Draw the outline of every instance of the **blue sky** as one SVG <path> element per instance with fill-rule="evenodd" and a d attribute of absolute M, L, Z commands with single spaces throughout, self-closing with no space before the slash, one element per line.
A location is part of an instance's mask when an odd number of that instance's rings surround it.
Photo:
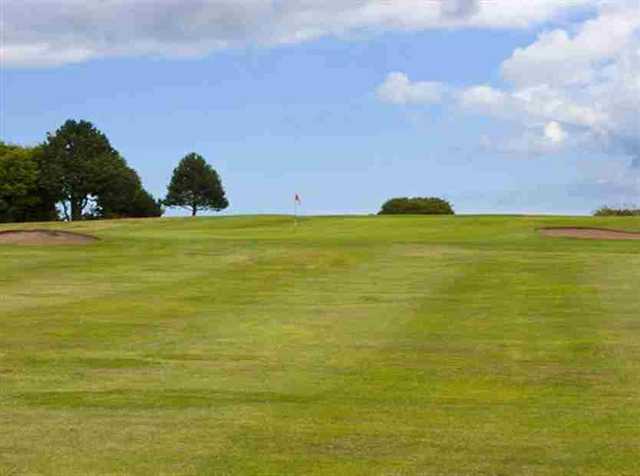
<path fill-rule="evenodd" d="M 110 31 L 109 17 L 127 12 L 92 12 L 92 22 L 104 14 L 103 37 L 100 43 L 80 28 L 73 44 L 87 45 L 79 57 L 65 51 L 67 36 L 43 23 L 34 25 L 8 2 L 3 54 L 0 139 L 8 142 L 34 145 L 69 118 L 91 120 L 141 175 L 146 186 L 155 196 L 162 196 L 174 166 L 187 152 L 199 152 L 220 172 L 232 205 L 226 213 L 290 213 L 294 192 L 301 193 L 305 213 L 375 213 L 384 199 L 394 196 L 437 195 L 450 199 L 459 212 L 501 212 L 588 213 L 601 204 L 640 201 L 638 167 L 631 166 L 637 153 L 640 121 L 628 101 L 611 100 L 611 90 L 622 88 L 632 103 L 640 86 L 626 77 L 637 74 L 639 22 L 626 25 L 628 32 L 584 64 L 584 45 L 616 22 L 629 17 L 630 7 L 584 1 L 569 11 L 551 9 L 541 18 L 518 17 L 517 11 L 506 21 L 496 12 L 484 12 L 492 5 L 456 0 L 451 15 L 470 9 L 457 19 L 427 17 L 418 25 L 390 27 L 387 19 L 333 31 L 332 15 L 346 12 L 318 11 L 310 37 L 301 34 L 302 27 L 287 19 L 281 31 L 256 39 L 242 29 L 218 28 L 219 18 L 213 14 L 209 28 L 226 34 L 224 47 L 199 45 L 220 40 L 206 29 L 167 34 L 166 24 L 154 23 L 145 37 Z M 149 44 L 149 37 L 162 42 L 162 52 L 129 50 L 116 44 Z M 406 10 L 393 10 L 384 14 L 407 21 Z M 193 22 L 194 16 L 175 14 L 175 24 Z M 57 18 L 51 13 L 51 21 L 77 23 L 77 18 Z M 572 67 L 561 78 L 553 75 L 568 63 Z M 42 53 L 35 47 L 45 41 L 50 50 Z M 433 2 L 421 2 L 418 8 L 435 8 Z M 183 53 L 186 36 L 191 41 L 188 54 Z M 305 39 L 290 40 L 292 32 Z"/>

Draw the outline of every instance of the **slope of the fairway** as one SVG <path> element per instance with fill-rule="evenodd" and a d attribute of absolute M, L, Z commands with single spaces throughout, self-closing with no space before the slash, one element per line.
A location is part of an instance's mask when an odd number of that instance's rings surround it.
<path fill-rule="evenodd" d="M 100 240 L 83 246 L 36 246 L 0 245 L 0 474 L 172 474 L 466 474 L 640 475 L 640 242 L 542 237 L 536 229 L 552 226 L 583 226 L 640 231 L 640 219 L 546 217 L 322 217 L 302 219 L 296 227 L 289 216 L 133 220 L 37 225 L 94 235 Z M 13 224 L 0 230 L 36 228 Z"/>

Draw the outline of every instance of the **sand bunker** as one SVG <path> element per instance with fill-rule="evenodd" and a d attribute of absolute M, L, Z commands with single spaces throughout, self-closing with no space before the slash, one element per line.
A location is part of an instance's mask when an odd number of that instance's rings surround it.
<path fill-rule="evenodd" d="M 559 227 L 555 228 L 543 228 L 538 230 L 543 236 L 558 237 L 565 237 L 585 239 L 614 240 L 640 240 L 640 233 L 616 230 L 595 228 L 563 227 Z"/>
<path fill-rule="evenodd" d="M 81 245 L 94 242 L 98 239 L 92 236 L 63 231 L 51 230 L 12 230 L 0 232 L 0 244 L 35 245 Z"/>

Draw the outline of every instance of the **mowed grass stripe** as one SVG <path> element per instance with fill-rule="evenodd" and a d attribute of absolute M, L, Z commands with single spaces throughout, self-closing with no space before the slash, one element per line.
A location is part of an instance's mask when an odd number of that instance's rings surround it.
<path fill-rule="evenodd" d="M 263 330 L 263 342 L 249 341 L 248 358 L 244 364 L 251 367 L 252 372 L 247 377 L 247 382 L 239 374 L 235 379 L 244 390 L 235 394 L 236 405 L 242 405 L 246 400 L 251 404 L 258 403 L 268 410 L 273 403 L 283 402 L 308 404 L 316 393 L 329 383 L 329 390 L 334 386 L 332 380 L 326 378 L 323 367 L 331 367 L 327 360 L 338 355 L 343 349 L 335 348 L 335 336 L 359 348 L 357 332 L 345 332 L 345 323 L 361 326 L 360 340 L 372 337 L 368 327 L 377 326 L 375 314 L 367 325 L 367 315 L 362 312 L 352 314 L 353 305 L 346 306 L 345 316 L 339 310 L 336 316 L 333 302 L 323 310 L 312 295 L 307 304 L 312 312 L 311 319 L 317 322 L 323 319 L 319 329 L 314 330 L 316 337 L 309 342 L 302 331 L 310 318 L 304 312 L 292 316 L 286 314 L 287 304 L 309 285 L 303 273 L 296 269 L 291 275 L 291 288 L 280 294 L 282 317 L 271 323 L 260 318 L 259 303 L 248 304 L 246 313 L 239 314 L 251 316 L 257 311 Z M 176 408 L 181 408 L 175 401 L 182 392 L 184 405 L 196 410 L 203 405 L 217 407 L 219 403 L 230 404 L 230 399 L 224 396 L 229 390 L 220 391 L 215 389 L 192 389 L 184 388 L 171 393 L 160 391 L 155 392 L 130 390 L 130 394 L 96 392 L 94 404 L 90 401 L 91 397 L 88 393 L 70 392 L 65 396 L 58 393 L 37 392 L 27 397 L 32 404 L 59 407 L 73 408 L 75 403 L 80 408 L 104 407 L 108 408 L 119 407 L 121 411 L 127 409 L 127 399 L 133 410 L 144 410 L 144 399 L 148 397 L 146 410 L 152 410 L 158 406 L 165 407 L 170 404 Z M 358 291 L 371 290 L 368 286 L 370 273 L 375 271 L 375 266 L 363 264 L 354 272 L 340 270 L 321 280 L 314 278 L 316 292 L 322 295 L 340 290 L 344 296 L 351 296 L 347 291 L 355 289 L 354 303 L 361 298 Z M 265 392 L 258 394 L 246 390 L 253 385 L 259 388 L 279 386 L 303 395 L 310 392 L 312 397 L 306 398 Z M 204 343 L 188 356 L 206 355 L 203 346 L 212 346 L 212 341 L 204 334 L 198 334 Z M 265 361 L 260 354 L 276 352 L 269 359 L 276 364 L 275 369 L 255 368 Z M 223 349 L 228 348 L 226 335 L 251 335 L 244 332 L 216 331 L 216 337 L 223 336 Z M 206 371 L 210 378 L 211 368 L 199 369 L 189 368 L 191 375 L 197 378 L 199 372 Z M 344 363 L 335 364 L 328 374 L 343 373 Z M 243 326 L 248 324 L 241 318 L 238 325 L 229 320 L 225 327 Z M 384 324 L 377 332 L 383 340 L 388 326 Z M 270 372 L 267 380 L 260 379 L 260 370 Z M 233 349 L 242 348 L 242 343 L 237 340 L 233 342 Z M 362 346 L 366 354 L 370 355 L 370 346 Z M 394 308 L 399 302 L 395 300 L 387 305 Z M 103 402 L 110 397 L 115 399 L 111 404 Z M 352 374 L 357 371 L 358 365 L 349 369 Z M 388 314 L 387 309 L 378 311 L 380 315 Z M 259 354 L 252 362 L 251 352 Z M 252 433 L 244 429 L 239 435 Z M 295 343 L 296 339 L 303 339 L 300 343 Z M 311 374 L 305 376 L 300 370 Z M 385 282 L 381 280 L 379 285 L 384 286 Z M 224 382 L 224 374 L 219 379 Z M 241 398 L 245 392 L 247 399 Z M 402 286 L 402 279 L 397 283 Z M 276 330 L 271 332 L 272 325 Z M 265 402 L 270 406 L 264 407 Z"/>
<path fill-rule="evenodd" d="M 596 325 L 584 326 L 577 331 L 570 328 L 573 315 L 568 314 L 561 320 L 551 320 L 540 311 L 549 299 L 560 310 L 569 310 L 592 293 L 591 286 L 580 284 L 582 267 L 571 263 L 572 279 L 557 283 L 550 270 L 536 265 L 525 279 L 516 287 L 500 286 L 504 273 L 490 273 L 496 265 L 512 264 L 496 255 L 467 269 L 448 285 L 454 289 L 440 289 L 436 296 L 460 295 L 460 300 L 428 298 L 404 333 L 397 334 L 395 341 L 384 343 L 382 351 L 374 356 L 370 365 L 360 366 L 351 381 L 340 386 L 349 394 L 337 393 L 338 401 L 353 403 L 332 403 L 331 421 L 343 421 L 341 438 L 338 430 L 323 443 L 330 448 L 338 437 L 349 450 L 347 458 L 352 469 L 359 453 L 363 456 L 376 447 L 381 469 L 418 474 L 438 464 L 458 474 L 489 473 L 498 464 L 508 472 L 553 472 L 556 467 L 567 465 L 584 475 L 583 464 L 593 456 L 588 451 L 580 455 L 580 446 L 593 449 L 593 433 L 580 437 L 582 429 L 590 427 L 593 403 L 598 396 L 592 380 L 600 377 L 587 369 L 596 362 L 590 358 L 583 358 L 577 373 L 565 367 L 566 361 L 573 361 L 584 342 L 599 342 Z M 549 297 L 546 293 L 559 284 L 569 288 Z M 523 305 L 521 292 L 526 292 L 529 302 Z M 311 451 L 308 447 L 297 452 L 306 456 Z M 292 444 L 300 445 L 303 439 L 295 437 Z M 315 432 L 308 440 L 318 443 Z M 289 427 L 306 428 L 304 422 Z M 507 313 L 501 313 L 500 305 L 507 307 Z M 389 428 L 393 428 L 394 437 L 389 437 Z M 531 341 L 525 335 L 538 336 Z"/>

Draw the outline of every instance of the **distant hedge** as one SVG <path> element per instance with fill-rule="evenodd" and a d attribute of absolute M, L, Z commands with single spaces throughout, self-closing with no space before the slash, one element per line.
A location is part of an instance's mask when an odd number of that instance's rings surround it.
<path fill-rule="evenodd" d="M 640 216 L 640 209 L 636 208 L 613 208 L 604 206 L 594 212 L 594 216 Z"/>
<path fill-rule="evenodd" d="M 384 203 L 378 215 L 409 214 L 436 215 L 455 215 L 454 211 L 450 203 L 443 199 L 435 197 L 414 197 L 412 198 L 404 197 L 393 198 Z"/>

